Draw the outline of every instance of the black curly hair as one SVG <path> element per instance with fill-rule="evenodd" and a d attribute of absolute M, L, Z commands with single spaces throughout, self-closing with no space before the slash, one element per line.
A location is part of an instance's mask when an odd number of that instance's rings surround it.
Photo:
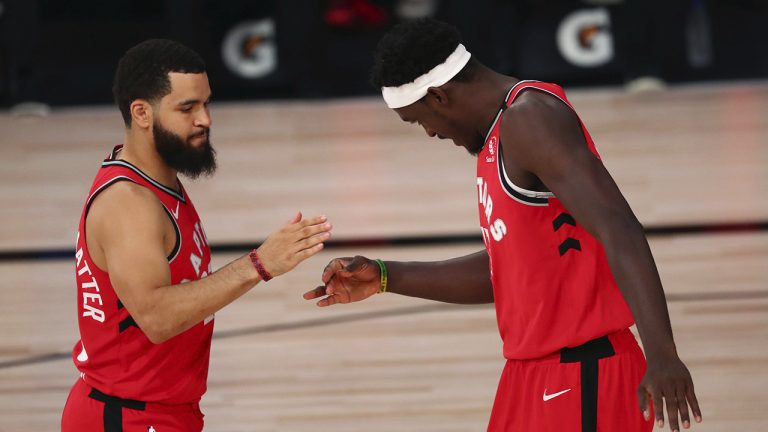
<path fill-rule="evenodd" d="M 439 64 L 443 63 L 461 42 L 461 36 L 458 30 L 452 25 L 430 18 L 422 18 L 401 23 L 391 29 L 379 42 L 374 54 L 374 65 L 370 74 L 370 83 L 377 88 L 402 85 L 413 81 Z M 473 57 L 470 61 L 451 81 L 467 81 L 471 79 L 478 62 Z"/>
<path fill-rule="evenodd" d="M 203 73 L 207 70 L 203 59 L 193 50 L 177 42 L 163 39 L 152 39 L 143 42 L 129 49 L 119 61 L 112 88 L 114 99 L 120 110 L 126 127 L 130 127 L 131 123 L 130 104 L 137 99 L 144 99 L 151 102 L 155 102 L 171 92 L 171 87 L 168 73 L 172 72 L 187 73 Z"/>

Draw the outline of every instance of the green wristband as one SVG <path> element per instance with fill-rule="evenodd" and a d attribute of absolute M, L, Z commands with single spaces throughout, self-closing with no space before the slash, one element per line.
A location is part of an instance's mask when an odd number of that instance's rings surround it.
<path fill-rule="evenodd" d="M 377 263 L 380 269 L 380 288 L 378 293 L 383 293 L 387 292 L 388 276 L 387 269 L 384 263 L 381 259 L 375 259 L 374 261 Z"/>

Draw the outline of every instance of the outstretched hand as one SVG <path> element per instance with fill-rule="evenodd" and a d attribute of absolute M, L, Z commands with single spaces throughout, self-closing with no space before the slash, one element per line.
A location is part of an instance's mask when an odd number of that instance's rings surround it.
<path fill-rule="evenodd" d="M 649 400 L 652 401 L 655 418 L 658 427 L 664 427 L 664 402 L 666 402 L 666 409 L 671 431 L 680 431 L 679 420 L 687 430 L 690 426 L 690 417 L 689 406 L 697 423 L 702 421 L 702 416 L 694 390 L 691 376 L 688 370 L 681 360 L 676 355 L 672 358 L 661 361 L 649 361 L 646 373 L 638 389 L 638 396 L 641 410 L 647 421 L 650 417 Z"/>
<path fill-rule="evenodd" d="M 300 212 L 281 228 L 269 235 L 262 245 L 258 248 L 257 252 L 266 270 L 274 277 L 281 275 L 295 268 L 299 263 L 321 251 L 324 247 L 323 242 L 329 239 L 331 235 L 331 224 L 327 222 L 326 216 L 317 216 L 303 220 Z"/>
<path fill-rule="evenodd" d="M 317 303 L 318 306 L 323 307 L 339 303 L 349 303 L 363 300 L 377 293 L 380 288 L 380 269 L 376 263 L 363 256 L 357 256 L 353 258 L 347 257 L 334 259 L 323 269 L 322 280 L 324 285 L 308 292 L 303 295 L 304 299 L 309 300 L 321 298 Z"/>

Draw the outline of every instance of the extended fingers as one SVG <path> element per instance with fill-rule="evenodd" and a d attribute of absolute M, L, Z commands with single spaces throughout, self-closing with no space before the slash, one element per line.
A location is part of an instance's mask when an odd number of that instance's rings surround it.
<path fill-rule="evenodd" d="M 327 222 L 327 216 L 323 215 L 319 215 L 309 218 L 303 219 L 293 223 L 289 223 L 285 228 L 289 233 L 298 232 L 304 229 L 304 228 L 321 225 Z"/>
<path fill-rule="evenodd" d="M 684 429 L 690 428 L 690 417 L 688 408 L 688 404 L 686 403 L 685 388 L 684 386 L 677 388 L 676 396 L 678 403 L 678 408 L 680 415 L 680 420 Z"/>
<path fill-rule="evenodd" d="M 324 298 L 317 302 L 318 307 L 326 307 L 338 303 L 337 297 L 333 296 L 329 296 L 325 298 Z"/>
<path fill-rule="evenodd" d="M 674 432 L 679 432 L 679 422 L 678 413 L 680 410 L 680 401 L 677 397 L 673 388 L 665 395 L 666 407 L 670 430 Z M 682 402 L 685 403 L 684 399 Z"/>
<path fill-rule="evenodd" d="M 641 412 L 642 412 L 643 416 L 646 421 L 650 420 L 650 409 L 648 406 L 648 393 L 643 385 L 637 390 L 637 394 Z"/>
<path fill-rule="evenodd" d="M 654 408 L 657 426 L 662 429 L 664 425 L 664 406 L 662 393 L 659 389 L 653 388 L 651 391 L 651 396 Z"/>
<path fill-rule="evenodd" d="M 331 236 L 330 232 L 320 232 L 308 238 L 303 239 L 298 241 L 294 243 L 292 248 L 294 252 L 299 253 L 306 250 L 314 247 L 329 239 Z"/>
<path fill-rule="evenodd" d="M 688 383 L 686 390 L 686 398 L 689 403 L 695 419 L 698 423 L 702 422 L 702 416 L 696 396 L 694 390 L 692 381 Z"/>
<path fill-rule="evenodd" d="M 309 300 L 325 296 L 326 294 L 326 288 L 325 286 L 321 286 L 314 289 L 303 294 L 303 298 L 306 300 Z"/>

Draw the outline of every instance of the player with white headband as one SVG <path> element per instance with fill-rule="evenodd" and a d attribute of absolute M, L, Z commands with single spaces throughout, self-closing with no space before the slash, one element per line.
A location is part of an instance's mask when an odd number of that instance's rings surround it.
<path fill-rule="evenodd" d="M 485 249 L 470 255 L 438 262 L 404 262 L 373 260 L 362 257 L 332 259 L 321 277 L 325 285 L 305 294 L 305 299 L 319 299 L 318 306 L 360 301 L 376 293 L 388 292 L 452 303 L 494 303 L 506 361 L 488 426 L 489 431 L 648 431 L 664 424 L 664 407 L 671 430 L 690 427 L 691 411 L 696 422 L 702 420 L 689 371 L 677 355 L 664 293 L 643 229 L 601 161 L 592 139 L 559 85 L 519 79 L 494 72 L 473 58 L 461 43 L 456 28 L 428 18 L 397 25 L 379 42 L 371 82 L 380 89 L 387 104 L 406 122 L 419 123 L 430 137 L 448 138 L 477 157 L 477 205 Z M 648 363 L 629 329 L 636 321 Z"/>

